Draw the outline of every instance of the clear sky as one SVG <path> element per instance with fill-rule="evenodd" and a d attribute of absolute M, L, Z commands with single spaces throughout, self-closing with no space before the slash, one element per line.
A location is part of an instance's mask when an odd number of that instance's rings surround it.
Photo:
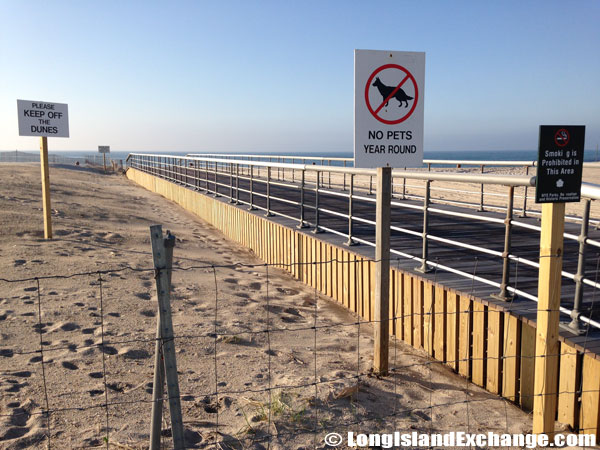
<path fill-rule="evenodd" d="M 52 138 L 50 150 L 86 150 L 109 144 L 112 150 L 238 152 L 352 151 L 353 139 L 354 48 L 426 52 L 425 101 L 425 150 L 492 150 L 537 148 L 539 124 L 586 124 L 586 149 L 595 149 L 600 140 L 600 0 L 558 1 L 248 1 L 66 1 L 0 0 L 0 150 L 37 149 L 38 138 L 18 136 L 16 99 L 37 100 L 69 103 L 70 138 Z"/>

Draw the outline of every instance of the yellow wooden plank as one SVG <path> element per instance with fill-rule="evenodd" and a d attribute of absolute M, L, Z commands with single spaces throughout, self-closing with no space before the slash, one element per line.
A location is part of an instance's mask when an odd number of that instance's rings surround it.
<path fill-rule="evenodd" d="M 520 356 L 521 342 L 521 322 L 517 317 L 513 316 L 509 313 L 504 313 L 503 353 L 502 380 L 502 394 L 507 400 L 519 403 Z"/>
<path fill-rule="evenodd" d="M 468 378 L 471 376 L 471 346 L 472 324 L 472 302 L 468 295 L 461 295 L 460 298 L 459 325 L 459 334 L 458 343 L 459 347 L 458 352 L 458 370 L 460 374 Z"/>
<path fill-rule="evenodd" d="M 570 425 L 572 429 L 577 429 L 579 417 L 579 402 L 578 397 L 579 383 L 581 372 L 581 364 L 582 360 L 576 349 L 562 341 L 561 348 L 559 384 L 558 411 L 557 420 L 562 423 Z"/>
<path fill-rule="evenodd" d="M 362 289 L 363 287 L 362 300 L 362 316 L 367 320 L 372 320 L 369 307 L 370 307 L 369 299 L 370 295 L 370 265 L 368 259 L 363 259 L 363 282 Z"/>
<path fill-rule="evenodd" d="M 489 304 L 487 314 L 487 364 L 486 389 L 495 394 L 501 394 L 502 371 L 503 329 L 503 313 Z"/>
<path fill-rule="evenodd" d="M 521 371 L 520 380 L 520 403 L 523 409 L 530 411 L 533 409 L 534 387 L 535 355 L 536 339 L 535 332 L 535 328 L 526 323 L 522 323 L 521 336 L 521 356 L 520 367 Z"/>
<path fill-rule="evenodd" d="M 459 355 L 458 351 L 459 347 L 458 342 L 459 337 L 460 309 L 460 296 L 452 292 L 447 292 L 447 300 L 446 304 L 447 308 L 446 323 L 446 362 L 450 367 L 456 371 L 458 371 L 458 363 Z"/>
<path fill-rule="evenodd" d="M 413 277 L 413 318 L 413 340 L 412 345 L 417 348 L 423 348 L 423 321 L 424 317 L 423 300 L 423 281 L 419 278 Z"/>
<path fill-rule="evenodd" d="M 395 331 L 396 324 L 396 320 L 394 320 L 396 314 L 395 303 L 395 294 L 396 286 L 395 288 L 396 276 L 396 271 L 392 268 L 390 269 L 389 288 L 389 296 L 388 294 L 389 302 L 389 306 L 388 306 L 390 322 L 389 323 L 389 332 L 390 336 L 396 336 L 396 329 Z"/>
<path fill-rule="evenodd" d="M 486 378 L 485 369 L 486 371 L 485 356 L 486 334 L 486 307 L 478 301 L 474 300 L 472 302 L 472 322 L 473 326 L 472 331 L 472 381 L 479 386 L 485 386 Z"/>
<path fill-rule="evenodd" d="M 349 307 L 352 312 L 357 312 L 357 296 L 358 278 L 357 274 L 358 266 L 357 257 L 353 254 L 349 254 L 349 275 L 347 288 L 349 289 Z"/>
<path fill-rule="evenodd" d="M 595 434 L 597 438 L 599 437 L 600 409 L 600 361 L 596 360 L 593 354 L 587 353 L 583 356 L 582 380 L 581 401 L 579 422 L 580 426 L 579 431 L 583 434 Z"/>
<path fill-rule="evenodd" d="M 432 356 L 434 355 L 434 331 L 436 315 L 435 314 L 435 286 L 427 281 L 422 281 L 423 295 L 423 343 L 425 351 Z"/>
<path fill-rule="evenodd" d="M 369 282 L 369 295 L 368 302 L 369 320 L 375 320 L 375 301 L 376 279 L 375 281 L 376 275 L 376 264 L 374 261 L 370 261 L 369 264 L 370 277 Z"/>
<path fill-rule="evenodd" d="M 413 343 L 413 299 L 413 277 L 407 274 L 404 274 L 403 297 L 404 313 L 404 327 L 403 340 L 412 346 Z"/>
<path fill-rule="evenodd" d="M 395 323 L 396 335 L 399 339 L 403 339 L 404 333 L 404 274 L 399 271 L 396 272 L 395 291 L 395 298 L 396 296 L 395 305 Z"/>
<path fill-rule="evenodd" d="M 436 285 L 434 289 L 435 296 L 434 300 L 433 341 L 433 356 L 439 361 L 446 362 L 446 323 L 447 319 L 446 312 L 446 292 L 443 286 Z"/>

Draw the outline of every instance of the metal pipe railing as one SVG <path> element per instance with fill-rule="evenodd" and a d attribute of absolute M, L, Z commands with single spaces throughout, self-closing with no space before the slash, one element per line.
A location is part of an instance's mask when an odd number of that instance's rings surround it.
<path fill-rule="evenodd" d="M 263 161 L 240 160 L 238 155 L 224 158 L 184 157 L 174 157 L 170 155 L 155 155 L 133 154 L 127 158 L 130 166 L 198 190 L 204 180 L 206 192 L 218 195 L 225 189 L 229 189 L 229 201 L 265 211 L 267 215 L 286 217 L 297 222 L 300 227 L 312 227 L 315 232 L 327 231 L 347 238 L 348 245 L 369 242 L 354 236 L 354 222 L 375 226 L 373 221 L 355 215 L 355 202 L 374 203 L 374 198 L 367 196 L 375 170 L 333 166 L 329 165 L 334 158 L 323 158 L 323 165 L 311 164 L 296 164 L 297 157 L 288 164 L 283 156 L 271 163 Z M 421 238 L 421 257 L 410 256 L 421 263 L 419 269 L 443 266 L 429 260 L 429 243 L 434 242 L 487 255 L 493 258 L 502 258 L 502 279 L 500 283 L 487 279 L 487 285 L 500 287 L 498 296 L 506 299 L 519 290 L 510 285 L 510 265 L 512 260 L 531 267 L 539 267 L 539 263 L 511 254 L 511 238 L 513 225 L 538 233 L 540 227 L 531 223 L 519 222 L 513 219 L 514 209 L 515 187 L 527 188 L 535 184 L 535 176 L 497 175 L 486 173 L 481 166 L 481 173 L 453 173 L 395 170 L 393 176 L 403 180 L 403 194 L 408 200 L 404 202 L 396 200 L 391 203 L 393 208 L 400 207 L 423 211 L 423 229 L 421 233 L 396 226 L 390 227 L 394 231 Z M 443 181 L 508 186 L 509 191 L 505 219 L 501 219 L 489 214 L 483 215 L 431 206 L 432 181 Z M 505 225 L 503 253 L 488 248 L 430 234 L 429 229 L 429 214 L 434 214 Z M 588 213 L 582 216 L 582 230 L 578 236 L 573 233 L 565 233 L 565 239 L 578 240 L 580 245 L 579 258 L 576 274 L 563 269 L 563 276 L 575 282 L 576 290 L 573 312 L 567 310 L 574 321 L 589 322 L 580 312 L 584 285 L 599 289 L 600 284 L 585 277 L 585 249 L 587 245 L 600 248 L 600 242 L 589 237 L 589 220 L 589 208 L 590 200 L 600 200 L 600 186 L 584 183 L 581 191 L 588 208 Z M 347 214 L 341 211 L 324 208 L 321 202 L 321 195 L 347 198 L 348 204 Z M 347 218 L 348 224 L 347 233 L 322 225 L 322 216 Z M 423 180 L 425 192 L 422 197 L 406 193 L 406 180 Z M 299 191 L 299 197 L 273 196 L 273 186 Z M 314 206 L 306 203 L 305 193 L 309 175 L 314 182 Z M 286 204 L 299 206 L 300 216 L 293 217 L 280 209 Z M 305 211 L 307 207 L 314 211 L 314 221 L 306 221 Z M 484 195 L 502 196 L 496 193 L 485 192 L 483 188 L 479 191 L 480 197 L 479 206 Z M 356 178 L 362 179 L 359 189 L 363 189 L 363 195 L 356 194 Z M 527 192 L 523 197 L 523 210 L 527 208 Z M 278 177 L 274 180 L 272 168 L 278 168 Z M 411 198 L 423 201 L 422 205 L 415 205 Z M 300 182 L 294 174 L 298 169 L 301 173 Z M 247 195 L 247 201 L 240 199 L 241 194 Z M 247 183 L 248 189 L 241 186 L 240 181 Z M 235 182 L 235 202 L 233 198 L 234 178 Z M 535 299 L 531 293 L 523 297 Z M 348 175 L 350 179 L 349 193 L 347 181 Z M 291 172 L 291 179 L 285 174 Z M 257 184 L 264 186 L 257 190 Z M 279 205 L 274 207 L 273 200 Z M 461 272 L 454 269 L 449 272 Z"/>

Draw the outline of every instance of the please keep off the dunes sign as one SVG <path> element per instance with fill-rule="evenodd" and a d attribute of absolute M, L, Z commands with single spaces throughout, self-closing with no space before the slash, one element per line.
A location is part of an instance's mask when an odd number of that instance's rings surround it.
<path fill-rule="evenodd" d="M 425 52 L 404 52 L 369 50 L 355 50 L 355 81 L 354 166 L 362 168 L 392 167 L 397 168 L 422 166 L 423 160 L 424 85 L 425 67 Z"/>
<path fill-rule="evenodd" d="M 17 100 L 19 133 L 20 136 L 69 137 L 68 108 L 67 104 L 38 101 Z"/>

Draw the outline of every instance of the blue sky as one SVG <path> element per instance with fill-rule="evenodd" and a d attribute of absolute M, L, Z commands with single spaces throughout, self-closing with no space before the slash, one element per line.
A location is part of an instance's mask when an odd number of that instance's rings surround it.
<path fill-rule="evenodd" d="M 97 145 L 110 145 L 113 150 L 249 152 L 353 151 L 354 48 L 426 52 L 425 101 L 425 150 L 471 150 L 536 149 L 539 124 L 586 124 L 586 149 L 595 149 L 600 140 L 600 1 L 373 1 L 188 1 L 166 2 L 140 1 L 0 1 L 0 150 L 37 149 L 38 138 L 18 136 L 16 98 L 69 103 L 70 139 L 51 139 L 50 150 L 96 149 Z"/>

